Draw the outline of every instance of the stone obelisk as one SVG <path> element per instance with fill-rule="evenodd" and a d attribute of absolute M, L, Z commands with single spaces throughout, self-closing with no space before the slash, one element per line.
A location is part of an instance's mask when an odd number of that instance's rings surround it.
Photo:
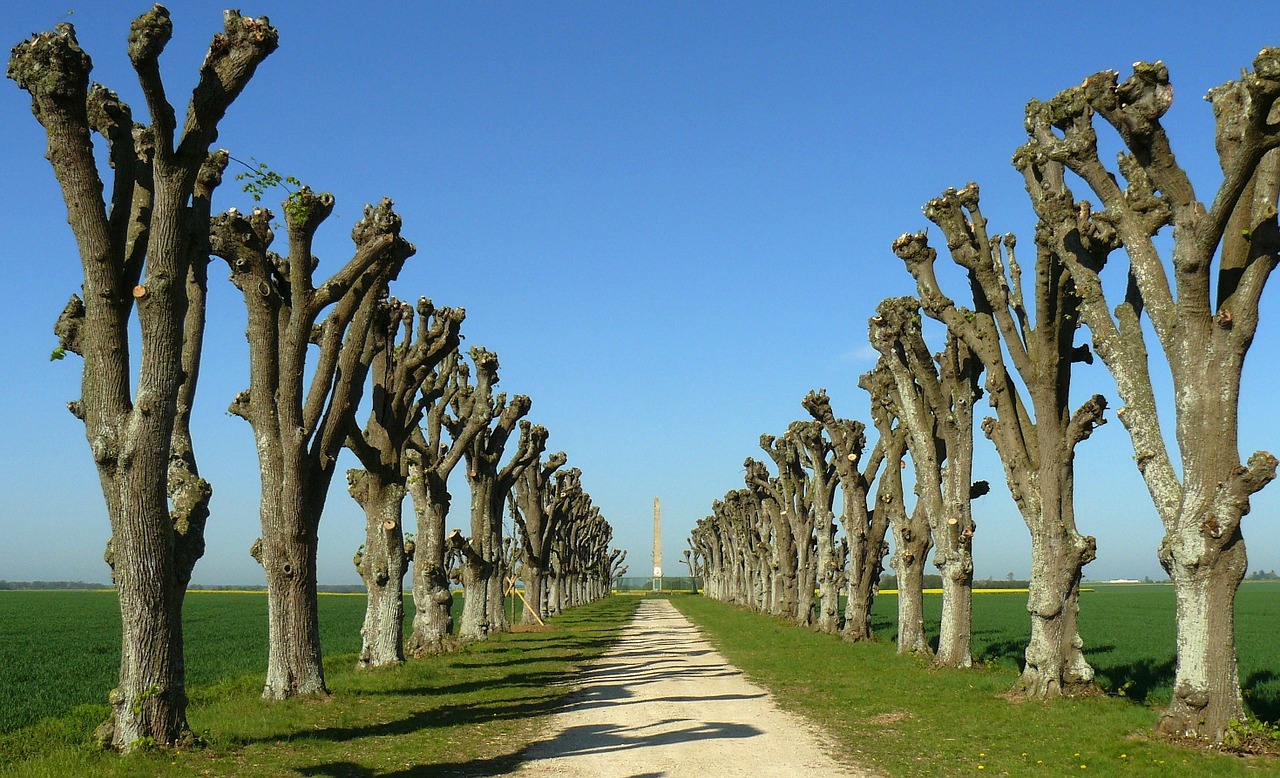
<path fill-rule="evenodd" d="M 660 499 L 655 496 L 654 503 L 654 537 L 653 558 L 654 564 L 653 575 L 654 579 L 653 586 L 654 590 L 661 590 L 662 567 L 661 530 L 661 516 Z"/>

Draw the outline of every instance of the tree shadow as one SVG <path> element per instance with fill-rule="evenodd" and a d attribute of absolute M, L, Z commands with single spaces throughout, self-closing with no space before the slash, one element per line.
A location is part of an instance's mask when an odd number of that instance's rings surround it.
<path fill-rule="evenodd" d="M 1274 682 L 1280 679 L 1280 674 L 1271 670 L 1260 670 L 1251 673 L 1242 685 L 1247 706 L 1256 718 L 1269 723 L 1280 721 L 1280 684 Z"/>
<path fill-rule="evenodd" d="M 1017 667 L 1020 671 L 1024 668 L 1025 662 L 1026 641 L 1017 639 L 1007 639 L 990 642 L 977 653 L 979 660 L 987 664 L 1005 664 Z"/>
<path fill-rule="evenodd" d="M 1127 664 L 1108 667 L 1095 667 L 1095 677 L 1105 681 L 1104 686 L 1113 694 L 1126 697 L 1136 702 L 1145 704 L 1152 692 L 1158 689 L 1171 687 L 1174 680 L 1176 661 L 1173 657 L 1161 662 L 1151 658 L 1143 658 Z M 1099 647 L 1099 652 L 1111 647 Z"/>

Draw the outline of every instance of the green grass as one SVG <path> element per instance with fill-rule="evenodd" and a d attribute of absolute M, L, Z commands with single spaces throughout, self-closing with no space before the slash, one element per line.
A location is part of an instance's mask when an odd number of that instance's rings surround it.
<path fill-rule="evenodd" d="M 934 670 L 922 658 L 898 656 L 884 614 L 896 607 L 887 596 L 877 609 L 881 640 L 857 645 L 702 598 L 679 598 L 672 601 L 701 628 L 726 658 L 775 694 L 780 704 L 823 725 L 850 761 L 891 776 L 1022 775 L 1280 775 L 1280 760 L 1250 759 L 1186 749 L 1149 737 L 1157 715 L 1154 709 L 1122 697 L 1104 696 L 1045 704 L 1013 701 L 1003 696 L 1016 681 L 1018 670 L 1007 658 L 1006 642 L 1019 622 L 1014 608 L 1026 605 L 1017 595 L 985 595 L 975 598 L 976 652 L 998 660 L 966 672 Z M 1150 592 L 1099 591 L 1087 607 L 1093 616 L 1085 631 L 1123 622 L 1126 609 L 1149 618 L 1129 633 L 1131 640 L 1113 634 L 1090 659 L 1119 658 L 1111 667 L 1145 667 L 1146 658 L 1172 649 L 1171 600 L 1167 610 L 1154 586 Z M 1168 636 L 1153 632 L 1164 614 L 1169 616 Z M 1243 598 L 1242 610 L 1250 609 L 1252 596 Z"/>
<path fill-rule="evenodd" d="M 1136 702 L 1163 706 L 1170 698 L 1175 667 L 1174 593 L 1171 585 L 1100 585 L 1081 593 L 1081 631 L 1086 657 L 1095 669 L 1099 686 L 1108 693 L 1123 694 Z M 1280 647 L 1273 638 L 1275 615 L 1280 609 L 1280 582 L 1246 582 L 1237 596 L 1237 647 L 1241 682 L 1252 714 L 1267 722 L 1280 720 Z M 1025 594 L 982 594 L 974 597 L 973 655 L 981 661 L 1019 670 L 1030 627 Z M 878 596 L 873 609 L 873 626 L 878 636 L 890 642 L 896 637 L 896 596 Z M 930 639 L 936 641 L 941 597 L 925 596 L 925 617 Z"/>
<path fill-rule="evenodd" d="M 261 674 L 229 674 L 205 686 L 193 683 L 189 721 L 208 746 L 185 753 L 139 753 L 123 758 L 94 751 L 87 743 L 91 731 L 106 715 L 105 705 L 80 705 L 63 714 L 0 736 L 0 774 L 48 776 L 99 775 L 118 776 L 149 775 L 452 775 L 477 771 L 500 775 L 518 750 L 536 738 L 540 715 L 549 712 L 568 692 L 575 669 L 610 645 L 637 604 L 636 598 L 613 598 L 564 613 L 543 629 L 498 635 L 445 656 L 411 662 L 394 669 L 371 672 L 355 671 L 359 621 L 349 622 L 355 636 L 346 654 L 327 645 L 326 672 L 333 697 L 268 704 L 260 700 Z M 363 607 L 363 597 L 322 598 L 322 618 L 332 630 Z M 248 604 L 234 600 L 226 606 L 237 619 L 248 614 Z M 210 625 L 228 617 L 213 606 L 224 603 L 208 603 Z M 253 595 L 199 595 L 216 599 L 249 598 Z"/>

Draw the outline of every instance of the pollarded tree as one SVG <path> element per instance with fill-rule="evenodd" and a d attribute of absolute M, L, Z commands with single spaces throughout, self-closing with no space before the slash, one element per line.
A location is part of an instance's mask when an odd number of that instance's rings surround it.
<path fill-rule="evenodd" d="M 265 18 L 253 19 L 228 11 L 202 65 L 180 135 L 160 76 L 159 57 L 173 31 L 167 10 L 158 5 L 133 21 L 127 47 L 151 116 L 151 125 L 135 124 L 129 107 L 103 85 L 90 85 L 91 58 L 78 46 L 72 25 L 64 23 L 13 48 L 6 75 L 31 94 L 33 114 L 47 132 L 49 158 L 61 187 L 84 270 L 84 298 L 72 297 L 55 327 L 61 349 L 84 357 L 81 397 L 68 407 L 84 424 L 101 483 L 113 532 L 107 553 L 123 616 L 120 685 L 110 694 L 111 716 L 97 734 L 104 746 L 127 750 L 140 741 L 172 746 L 191 740 L 186 711 L 181 607 L 194 564 L 202 554 L 210 486 L 198 475 L 188 429 L 203 339 L 210 200 L 228 160 L 224 151 L 209 155 L 220 119 L 279 40 Z M 90 133 L 104 137 L 109 165 L 113 170 L 110 203 L 105 200 Z M 129 320 L 136 309 L 142 355 L 135 383 L 131 375 Z"/>
<path fill-rule="evenodd" d="M 908 432 L 900 410 L 901 405 L 896 384 L 887 359 L 882 355 L 873 370 L 861 377 L 859 385 L 871 395 L 871 415 L 880 437 L 877 447 L 884 446 L 886 465 L 877 485 L 876 511 L 894 532 L 895 552 L 891 560 L 897 581 L 898 623 L 897 647 L 899 653 L 928 653 L 930 649 L 924 629 L 923 612 L 924 566 L 933 541 L 923 502 L 918 499 L 910 513 L 906 510 L 902 480 Z"/>
<path fill-rule="evenodd" d="M 358 661 L 360 667 L 390 666 L 403 662 L 403 579 L 414 549 L 412 542 L 405 544 L 401 513 L 409 479 L 410 441 L 426 411 L 444 391 L 444 381 L 437 369 L 448 356 L 457 354 L 464 310 L 448 308 L 436 309 L 429 299 L 421 298 L 415 308 L 392 297 L 378 306 L 370 331 L 364 362 L 370 366 L 372 389 L 370 417 L 362 430 L 353 421 L 345 444 L 357 457 L 364 468 L 348 470 L 349 491 L 366 514 L 366 542 L 354 561 L 367 589 L 366 617 L 361 631 L 362 645 Z"/>
<path fill-rule="evenodd" d="M 416 534 L 413 552 L 413 594 L 415 614 L 407 649 L 412 657 L 440 653 L 449 647 L 453 625 L 450 580 L 446 559 L 449 549 L 445 534 L 446 522 L 452 499 L 448 487 L 449 476 L 461 460 L 468 445 L 492 420 L 492 387 L 498 383 L 498 361 L 496 355 L 482 348 L 472 347 L 469 354 L 477 372 L 473 385 L 467 363 L 460 360 L 457 351 L 452 352 L 423 386 L 423 401 L 426 408 L 423 424 L 410 438 L 408 487 L 416 515 Z"/>
<path fill-rule="evenodd" d="M 1124 404 L 1116 413 L 1130 434 L 1138 465 L 1165 529 L 1158 557 L 1174 582 L 1177 604 L 1177 668 L 1173 697 L 1158 726 L 1165 732 L 1219 740 L 1230 722 L 1245 716 L 1234 648 L 1234 598 L 1247 566 L 1241 523 L 1251 496 L 1276 477 L 1277 459 L 1259 451 L 1242 464 L 1238 448 L 1238 408 L 1242 364 L 1258 327 L 1258 301 L 1280 253 L 1277 207 L 1280 171 L 1280 48 L 1268 48 L 1254 60 L 1254 71 L 1211 91 L 1222 180 L 1208 208 L 1197 197 L 1188 175 L 1177 163 L 1161 119 L 1172 103 L 1172 89 L 1164 63 L 1136 63 L 1131 77 L 1121 83 L 1115 71 L 1101 71 L 1046 103 L 1031 101 L 1025 116 L 1030 141 L 1014 156 L 1041 221 L 1044 239 L 1066 262 L 1079 294 L 1081 318 L 1091 331 L 1095 349 L 1113 375 Z M 1177 466 L 1159 422 L 1142 315 L 1146 315 L 1172 377 Z M 1125 298 L 1111 311 L 1099 275 L 1113 249 L 1123 248 L 1130 264 Z M 1100 161 L 1093 118 L 1096 113 L 1117 132 L 1127 151 L 1118 157 L 1118 178 Z M 1083 180 L 1105 209 L 1095 214 L 1089 203 L 1076 201 L 1064 178 L 1067 169 Z M 1156 236 L 1172 226 L 1171 279 Z"/>
<path fill-rule="evenodd" d="M 725 498 L 726 507 L 748 502 L 745 498 L 750 497 L 755 514 L 760 518 L 742 521 L 745 526 L 754 526 L 763 548 L 769 555 L 767 578 L 769 586 L 765 599 L 768 604 L 768 613 L 793 620 L 799 603 L 798 555 L 791 523 L 787 518 L 784 503 L 779 499 L 783 488 L 773 479 L 764 463 L 749 457 L 744 462 L 747 493 L 731 492 Z"/>
<path fill-rule="evenodd" d="M 335 198 L 303 187 L 283 203 L 290 255 L 284 258 L 272 251 L 272 212 L 258 207 L 247 218 L 233 209 L 213 220 L 212 252 L 229 262 L 232 282 L 241 290 L 247 307 L 250 356 L 250 388 L 237 396 L 228 411 L 251 423 L 260 460 L 262 535 L 251 551 L 267 573 L 269 615 L 269 656 L 264 698 L 281 699 L 300 694 L 327 694 L 321 660 L 316 575 L 318 527 L 339 454 L 350 431 L 368 370 L 362 359 L 383 293 L 415 246 L 400 237 L 400 219 L 386 198 L 377 207 L 369 206 L 351 233 L 356 253 L 333 277 L 316 287 L 312 244 L 318 227 L 332 212 Z M 307 359 L 313 345 L 317 352 L 313 370 L 308 370 Z"/>
<path fill-rule="evenodd" d="M 1032 559 L 1028 606 L 1032 627 L 1018 690 L 1028 697 L 1040 699 L 1090 690 L 1094 673 L 1084 657 L 1077 624 L 1081 569 L 1096 556 L 1096 540 L 1077 531 L 1074 513 L 1074 458 L 1076 446 L 1104 422 L 1105 398 L 1094 394 L 1073 413 L 1070 402 L 1072 363 L 1093 360 L 1087 345 L 1078 347 L 1074 341 L 1079 319 L 1079 300 L 1058 248 L 1038 237 L 1031 310 L 1024 300 L 1022 275 L 1014 253 L 1014 235 L 990 235 L 979 206 L 978 186 L 972 183 L 961 190 L 949 190 L 926 205 L 924 214 L 943 231 L 952 260 L 967 271 L 973 309 L 958 305 L 940 289 L 934 268 L 937 255 L 923 233 L 900 236 L 893 249 L 916 280 L 924 311 L 962 339 L 984 365 L 986 396 L 996 415 L 983 420 L 982 428 L 999 453 L 1013 498 L 1031 534 Z M 1025 398 L 1014 375 L 1026 386 Z"/>
<path fill-rule="evenodd" d="M 818 613 L 816 626 L 819 631 L 833 633 L 840 630 L 839 595 L 844 566 L 837 566 L 838 555 L 835 540 L 836 529 L 833 508 L 837 479 L 832 442 L 823 435 L 823 425 L 819 421 L 792 422 L 788 432 L 795 436 L 800 462 L 809 474 L 805 491 L 806 505 L 813 531 L 815 554 L 812 562 L 818 591 Z"/>
<path fill-rule="evenodd" d="M 535 614 L 539 617 L 547 616 L 545 583 L 552 545 L 551 541 L 558 526 L 570 518 L 578 503 L 590 499 L 581 488 L 581 471 L 576 468 L 560 471 L 568 459 L 562 451 L 549 456 L 545 462 L 536 462 L 525 469 L 517 479 L 510 498 L 512 513 L 523 551 L 522 575 L 524 583 L 524 598 L 534 612 L 525 611 L 523 623 L 536 623 Z"/>
<path fill-rule="evenodd" d="M 488 415 L 494 421 L 478 433 L 464 450 L 467 466 L 466 474 L 471 494 L 471 536 L 459 548 L 465 556 L 461 572 L 465 603 L 458 635 L 467 640 L 483 640 L 492 632 L 505 631 L 505 570 L 502 561 L 502 522 L 506 498 L 516 479 L 544 450 L 547 430 L 523 422 L 517 449 L 504 465 L 502 461 L 507 443 L 517 424 L 531 407 L 531 399 L 517 394 L 508 404 L 504 393 L 492 398 L 489 409 L 477 407 L 474 412 Z M 461 405 L 455 404 L 455 414 L 462 412 Z"/>
<path fill-rule="evenodd" d="M 801 459 L 798 427 L 791 427 L 780 437 L 762 433 L 759 445 L 773 460 L 778 471 L 777 476 L 765 482 L 780 510 L 782 521 L 788 526 L 795 556 L 794 584 L 789 583 L 788 587 L 794 586 L 796 593 L 794 611 L 785 615 L 801 625 L 811 625 L 816 582 L 814 528 L 814 519 L 808 482 Z"/>
<path fill-rule="evenodd" d="M 980 362 L 958 337 L 948 332 L 946 348 L 934 361 L 923 340 L 918 302 L 915 298 L 905 297 L 883 300 L 869 324 L 870 344 L 885 357 L 897 388 L 900 414 L 908 432 L 908 444 L 915 467 L 917 496 L 930 525 L 934 548 L 934 563 L 942 576 L 943 598 L 938 651 L 934 664 L 945 667 L 969 667 L 971 662 L 973 560 L 971 548 L 974 531 L 970 497 L 987 492 L 985 482 L 971 482 L 973 445 L 973 402 L 979 395 Z"/>
<path fill-rule="evenodd" d="M 836 566 L 845 572 L 846 605 L 842 635 L 850 641 L 871 639 L 870 610 L 874 591 L 880 576 L 885 549 L 884 539 L 891 509 L 868 506 L 867 499 L 870 486 L 885 459 L 883 444 L 877 442 L 866 462 L 862 461 L 866 443 L 863 423 L 836 417 L 825 391 L 809 392 L 801 403 L 827 434 L 833 454 L 833 465 L 841 487 L 842 503 L 840 522 L 844 530 L 847 562 Z M 905 444 L 900 433 L 897 439 L 904 449 Z"/>

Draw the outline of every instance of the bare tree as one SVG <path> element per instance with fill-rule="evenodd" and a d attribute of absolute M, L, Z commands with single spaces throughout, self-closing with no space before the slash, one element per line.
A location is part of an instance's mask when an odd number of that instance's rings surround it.
<path fill-rule="evenodd" d="M 813 621 L 814 595 L 816 584 L 814 523 L 815 519 L 808 480 L 805 474 L 801 458 L 800 427 L 792 426 L 782 436 L 760 435 L 760 446 L 773 460 L 779 474 L 768 482 L 774 497 L 781 508 L 781 516 L 789 526 L 796 556 L 796 583 L 797 596 L 794 613 L 789 615 L 797 624 L 810 625 Z"/>
<path fill-rule="evenodd" d="M 47 132 L 48 155 L 61 188 L 84 271 L 84 299 L 74 295 L 55 325 L 61 349 L 83 356 L 81 397 L 68 407 L 84 423 L 113 528 L 107 556 L 118 593 L 123 625 L 120 683 L 110 696 L 111 715 L 96 735 L 103 745 L 127 751 L 140 741 L 172 746 L 188 741 L 181 608 L 193 566 L 204 551 L 203 532 L 211 489 L 197 471 L 188 425 L 198 375 L 203 333 L 210 199 L 228 160 L 224 151 L 210 156 L 219 121 L 262 62 L 277 46 L 277 34 L 265 18 L 251 19 L 228 10 L 202 65 L 180 135 L 160 77 L 159 56 L 173 33 L 168 11 L 158 5 L 133 21 L 127 48 L 151 116 L 151 125 L 135 124 L 130 108 L 103 85 L 90 85 L 91 58 L 78 46 L 73 25 L 63 23 L 14 47 L 6 74 L 32 96 L 32 112 Z M 105 199 L 90 133 L 104 137 L 113 180 L 109 204 Z M 131 375 L 129 321 L 136 309 L 142 356 L 135 382 Z"/>
<path fill-rule="evenodd" d="M 997 414 L 982 421 L 982 430 L 996 444 L 1013 498 L 1031 534 L 1032 558 L 1028 605 L 1032 628 L 1018 690 L 1028 697 L 1041 699 L 1090 690 L 1094 674 L 1083 654 L 1078 628 L 1078 599 L 1083 566 L 1096 557 L 1096 540 L 1077 531 L 1073 505 L 1075 447 L 1104 422 L 1105 398 L 1094 394 L 1073 413 L 1070 404 L 1071 366 L 1075 361 L 1093 361 L 1088 347 L 1074 344 L 1079 318 L 1079 298 L 1056 247 L 1038 239 L 1031 310 L 1024 301 L 1022 275 L 1014 253 L 1014 235 L 991 235 L 979 206 L 978 186 L 972 183 L 961 190 L 949 190 L 926 205 L 925 215 L 942 229 L 953 261 L 967 271 L 973 308 L 959 306 L 941 290 L 933 267 L 937 256 L 923 232 L 897 238 L 893 248 L 915 278 L 925 314 L 945 324 L 984 363 L 986 396 Z M 1026 386 L 1025 398 L 1014 375 Z"/>
<path fill-rule="evenodd" d="M 386 198 L 377 207 L 369 206 L 351 233 L 356 253 L 344 267 L 317 288 L 314 282 L 313 240 L 318 227 L 332 212 L 335 198 L 303 187 L 283 204 L 291 254 L 286 259 L 271 251 L 273 213 L 257 207 L 248 218 L 233 210 L 213 220 L 212 251 L 230 264 L 232 282 L 241 290 L 247 307 L 250 356 L 250 388 L 237 396 L 228 411 L 250 422 L 257 443 L 262 491 L 260 508 L 263 534 L 251 552 L 266 571 L 269 611 L 269 660 L 263 698 L 280 699 L 300 694 L 327 694 L 321 660 L 316 590 L 316 559 L 319 523 L 340 450 L 349 434 L 368 368 L 362 361 L 380 297 L 415 247 L 400 237 L 400 219 Z M 318 350 L 313 372 L 307 369 L 307 357 L 312 346 Z"/>
<path fill-rule="evenodd" d="M 363 430 L 352 421 L 346 443 L 364 467 L 347 471 L 349 491 L 366 513 L 366 541 L 354 561 L 368 591 L 359 667 L 382 667 L 403 662 L 403 579 L 413 552 L 413 542 L 406 543 L 402 525 L 402 507 L 409 477 L 409 444 L 426 410 L 440 395 L 432 395 L 433 389 L 443 393 L 443 380 L 436 368 L 451 354 L 456 362 L 460 326 L 465 315 L 461 309 L 435 308 L 429 299 L 420 298 L 416 308 L 393 298 L 379 305 L 371 329 L 364 361 L 371 366 L 372 398 L 370 415 Z"/>
<path fill-rule="evenodd" d="M 800 463 L 809 472 L 805 492 L 807 509 L 813 533 L 815 554 L 812 563 L 818 591 L 818 602 L 816 626 L 819 631 L 834 633 L 840 630 L 839 593 L 843 577 L 843 566 L 837 566 L 838 555 L 835 540 L 836 529 L 833 508 L 837 481 L 832 444 L 823 434 L 823 427 L 819 421 L 798 421 L 789 425 L 789 433 L 795 437 Z"/>
<path fill-rule="evenodd" d="M 971 509 L 971 496 L 986 492 L 986 482 L 971 483 L 972 455 L 973 400 L 977 397 L 981 365 L 971 351 L 953 333 L 948 334 L 946 348 L 934 361 L 925 345 L 920 328 L 919 302 L 914 298 L 891 298 L 881 303 L 869 327 L 871 344 L 885 357 L 897 387 L 900 415 L 908 431 L 908 443 L 915 468 L 917 494 L 929 523 L 935 551 L 934 562 L 942 577 L 943 601 L 936 666 L 963 667 L 971 666 L 972 598 L 973 565 L 971 547 L 975 529 Z"/>
<path fill-rule="evenodd" d="M 448 487 L 449 476 L 461 460 L 468 445 L 492 420 L 492 387 L 498 383 L 498 362 L 496 354 L 473 346 L 469 353 L 476 370 L 475 383 L 471 383 L 470 370 L 454 351 L 423 386 L 423 402 L 426 409 L 423 424 L 410 438 L 408 487 L 416 515 L 416 533 L 413 555 L 415 617 L 407 648 L 410 655 L 417 656 L 439 653 L 450 647 L 453 620 L 451 611 L 453 599 L 446 559 L 449 549 L 445 534 L 446 522 L 452 499 Z"/>
<path fill-rule="evenodd" d="M 558 527 L 570 518 L 580 502 L 589 499 L 581 487 L 581 471 L 576 468 L 560 471 L 568 459 L 562 451 L 549 456 L 545 462 L 536 462 L 525 469 L 517 479 L 510 497 L 512 513 L 523 551 L 523 575 L 525 600 L 534 611 L 524 613 L 523 623 L 536 622 L 535 616 L 547 616 L 545 583 L 552 547 L 552 540 Z"/>
<path fill-rule="evenodd" d="M 1280 174 L 1280 49 L 1268 48 L 1254 60 L 1254 71 L 1209 92 L 1216 119 L 1216 142 L 1223 178 L 1208 208 L 1197 196 L 1188 175 L 1177 163 L 1161 119 L 1171 105 L 1173 92 L 1164 63 L 1135 63 L 1133 74 L 1122 83 L 1114 70 L 1097 73 L 1045 103 L 1032 101 L 1025 112 L 1029 141 L 1015 156 L 1049 245 L 1064 258 L 1080 296 L 1080 315 L 1091 331 L 1095 350 L 1111 371 L 1124 404 L 1116 413 L 1131 436 L 1137 463 L 1165 529 L 1158 556 L 1174 583 L 1177 602 L 1177 671 L 1172 699 L 1159 724 L 1161 731 L 1219 740 L 1231 721 L 1245 716 L 1234 648 L 1234 598 L 1247 566 L 1240 519 L 1249 511 L 1249 498 L 1276 477 L 1277 459 L 1259 451 L 1242 464 L 1238 448 L 1238 407 L 1242 364 L 1257 330 L 1259 298 L 1280 252 L 1276 213 Z M 1175 465 L 1159 420 L 1142 320 L 1145 313 L 1172 376 L 1175 436 L 1180 462 Z M 1129 260 L 1127 289 L 1113 313 L 1099 277 L 1111 251 L 1122 247 Z M 1096 113 L 1115 130 L 1127 151 L 1118 157 L 1119 178 L 1100 161 L 1093 118 Z M 1076 201 L 1065 180 L 1066 170 L 1081 178 L 1105 209 L 1094 213 L 1089 202 Z M 1171 279 L 1156 236 L 1172 226 Z"/>
<path fill-rule="evenodd" d="M 477 408 L 475 412 L 487 413 L 494 422 L 479 432 L 464 450 L 471 496 L 471 536 L 464 542 L 454 544 L 465 554 L 461 572 L 464 591 L 464 604 L 459 636 L 468 640 L 483 640 L 492 632 L 505 630 L 505 570 L 502 561 L 502 521 L 506 498 L 519 474 L 539 457 L 545 446 L 547 430 L 523 422 L 517 450 L 504 465 L 502 461 L 507 443 L 518 422 L 528 413 L 532 403 L 528 397 L 516 394 L 508 405 L 505 393 L 492 398 L 489 409 Z"/>
<path fill-rule="evenodd" d="M 808 393 L 801 403 L 827 434 L 833 454 L 833 465 L 841 487 L 841 525 L 844 530 L 847 562 L 841 564 L 834 558 L 827 563 L 844 573 L 846 601 L 842 634 L 846 639 L 857 641 L 871 638 L 870 612 L 874 591 L 883 567 L 882 561 L 886 551 L 884 539 L 891 509 L 868 506 L 867 499 L 870 486 L 885 459 L 883 444 L 877 443 L 866 462 L 862 462 L 866 443 L 863 424 L 853 420 L 836 418 L 825 391 Z M 897 434 L 900 449 L 906 447 L 902 434 Z"/>

